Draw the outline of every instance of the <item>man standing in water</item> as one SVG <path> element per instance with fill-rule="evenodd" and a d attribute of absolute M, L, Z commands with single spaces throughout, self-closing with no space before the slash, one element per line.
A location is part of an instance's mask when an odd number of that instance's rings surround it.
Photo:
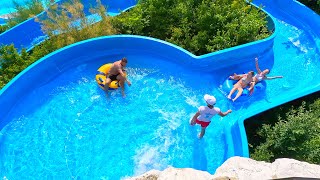
<path fill-rule="evenodd" d="M 122 96 L 125 97 L 124 87 L 124 83 L 127 82 L 129 86 L 131 86 L 131 82 L 127 79 L 126 74 L 123 72 L 125 71 L 124 68 L 126 65 L 128 61 L 127 62 L 127 57 L 126 59 L 125 57 L 120 60 L 113 63 L 107 75 L 106 80 L 105 90 L 108 95 L 109 84 L 113 81 L 118 79 L 120 86 L 122 90 Z"/>
<path fill-rule="evenodd" d="M 201 106 L 198 108 L 198 112 L 194 115 L 190 122 L 190 125 L 200 124 L 201 126 L 201 131 L 199 135 L 197 136 L 201 139 L 204 136 L 206 128 L 210 123 L 211 122 L 211 118 L 217 114 L 219 114 L 222 118 L 233 111 L 229 109 L 229 110 L 225 112 L 221 112 L 220 108 L 213 106 L 216 104 L 216 100 L 215 97 L 207 94 L 205 96 L 204 94 L 204 99 L 206 102 L 207 106 Z"/>

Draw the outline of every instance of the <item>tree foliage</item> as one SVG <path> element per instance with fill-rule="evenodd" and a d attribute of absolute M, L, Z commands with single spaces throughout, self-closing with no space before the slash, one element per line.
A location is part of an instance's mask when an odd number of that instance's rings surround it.
<path fill-rule="evenodd" d="M 287 112 L 285 117 L 279 116 L 278 122 L 273 125 L 268 124 L 264 124 L 257 134 L 265 141 L 256 147 L 251 155 L 252 158 L 257 160 L 272 161 L 277 158 L 281 158 L 285 157 L 305 161 L 312 163 L 320 163 L 320 98 L 312 104 L 307 109 L 304 101 L 301 106 L 297 108 L 293 108 L 288 112 Z"/>
<path fill-rule="evenodd" d="M 220 50 L 265 38 L 270 35 L 266 27 L 266 14 L 242 0 L 202 0 L 198 1 L 190 0 L 143 0 L 137 7 L 130 11 L 112 19 L 112 23 L 121 33 L 128 34 L 135 34 L 154 37 L 176 44 L 198 55 Z"/>
<path fill-rule="evenodd" d="M 0 87 L 2 87 L 8 82 L 17 74 L 19 73 L 27 67 L 30 63 L 30 57 L 28 53 L 24 50 L 21 51 L 21 53 L 18 53 L 16 49 L 13 45 L 9 45 L 11 46 L 2 46 L 0 49 Z"/>
<path fill-rule="evenodd" d="M 16 3 L 18 2 L 13 1 L 15 6 L 16 12 L 11 14 L 10 13 L 10 17 L 5 25 L 0 26 L 0 33 L 5 31 L 24 21 L 37 15 L 43 11 L 44 11 L 44 7 L 42 1 L 43 0 L 31 0 L 29 3 L 28 1 L 26 5 L 23 5 Z"/>
<path fill-rule="evenodd" d="M 96 20 L 87 16 L 84 12 L 84 7 L 80 0 L 71 0 L 70 2 L 66 2 L 61 5 L 56 4 L 52 6 L 47 10 L 46 9 L 47 14 L 46 18 L 37 18 L 36 20 L 41 23 L 41 27 L 44 33 L 48 35 L 52 42 L 56 44 L 57 48 L 60 48 L 67 45 L 87 39 L 116 33 L 110 22 L 110 18 L 106 14 L 106 8 L 102 5 L 100 1 L 98 0 L 96 7 L 91 8 L 90 10 L 92 14 L 97 14 L 101 21 L 96 23 Z"/>

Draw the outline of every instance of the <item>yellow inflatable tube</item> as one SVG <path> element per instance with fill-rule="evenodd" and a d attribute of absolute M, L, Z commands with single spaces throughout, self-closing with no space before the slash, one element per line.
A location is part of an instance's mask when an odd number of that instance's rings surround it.
<path fill-rule="evenodd" d="M 109 64 L 105 64 L 100 67 L 97 71 L 96 77 L 96 81 L 100 88 L 104 90 L 104 89 L 106 82 L 106 76 L 108 73 L 112 65 L 110 62 Z M 109 85 L 109 90 L 113 90 L 119 88 L 120 86 L 119 81 L 117 80 L 112 81 Z"/>

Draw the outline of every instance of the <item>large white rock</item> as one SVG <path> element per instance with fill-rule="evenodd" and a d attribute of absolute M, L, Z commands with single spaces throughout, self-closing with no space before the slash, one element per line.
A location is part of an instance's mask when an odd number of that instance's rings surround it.
<path fill-rule="evenodd" d="M 146 173 L 140 176 L 131 178 L 131 180 L 239 180 L 263 180 L 279 178 L 297 177 L 314 178 L 320 178 L 320 166 L 299 161 L 292 159 L 282 158 L 284 159 L 277 159 L 274 163 L 269 163 L 261 161 L 256 161 L 249 158 L 237 157 L 230 158 L 219 167 L 214 175 L 209 174 L 208 172 L 196 170 L 189 168 L 176 168 L 170 167 L 162 171 L 153 170 Z"/>
<path fill-rule="evenodd" d="M 273 172 L 272 171 L 272 167 L 270 163 L 262 162 L 253 160 L 248 158 L 237 157 L 233 157 L 231 158 L 230 158 L 226 161 L 217 169 L 215 175 L 214 173 L 214 177 L 218 177 L 225 176 L 234 177 L 238 179 L 242 179 L 249 180 L 249 179 L 256 180 L 268 179 L 272 179 Z"/>
<path fill-rule="evenodd" d="M 212 175 L 205 171 L 201 171 L 189 168 L 176 168 L 170 167 L 160 172 L 154 171 L 154 173 L 150 173 L 150 171 L 140 176 L 132 178 L 132 180 L 199 180 L 210 180 L 212 179 Z"/>
<path fill-rule="evenodd" d="M 297 177 L 316 178 L 320 178 L 320 166 L 304 162 L 301 162 L 293 159 L 289 159 L 285 158 L 279 159 L 272 163 L 268 163 L 261 161 L 256 161 L 248 158 L 238 157 L 233 157 L 229 159 L 219 167 L 213 177 L 218 177 L 225 176 L 234 177 L 240 180 L 255 180 L 257 179 L 262 180 L 280 178 Z"/>
<path fill-rule="evenodd" d="M 126 178 L 126 180 L 157 180 L 161 171 L 155 170 L 151 170 L 139 176 L 130 178 Z"/>
<path fill-rule="evenodd" d="M 272 163 L 272 167 L 274 174 L 275 178 L 298 177 L 303 177 L 316 178 L 320 178 L 320 167 L 319 165 L 311 164 L 306 162 L 302 162 L 294 159 L 280 158 L 282 159 L 277 159 Z"/>

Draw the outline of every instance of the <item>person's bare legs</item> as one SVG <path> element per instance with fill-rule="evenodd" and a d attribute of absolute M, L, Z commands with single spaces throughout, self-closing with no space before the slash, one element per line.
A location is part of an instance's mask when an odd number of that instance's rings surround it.
<path fill-rule="evenodd" d="M 238 89 L 236 88 L 238 87 L 234 86 L 227 97 L 229 99 L 231 99 L 231 95 Z"/>
<path fill-rule="evenodd" d="M 196 124 L 196 120 L 192 119 L 190 122 L 190 125 L 193 126 Z"/>
<path fill-rule="evenodd" d="M 119 81 L 119 82 L 121 88 L 122 96 L 125 97 L 126 96 L 124 91 L 124 87 L 125 79 L 123 76 L 119 75 L 118 74 L 117 78 Z"/>
<path fill-rule="evenodd" d="M 239 87 L 237 88 L 238 92 L 235 98 L 231 100 L 233 101 L 233 102 L 240 97 L 243 91 L 243 88 Z"/>
<path fill-rule="evenodd" d="M 204 136 L 206 128 L 207 127 L 201 127 L 201 131 L 198 136 L 200 140 L 203 136 Z"/>
<path fill-rule="evenodd" d="M 104 90 L 105 92 L 107 97 L 110 97 L 108 95 L 108 91 L 110 83 L 111 83 L 111 79 L 109 78 L 106 79 L 106 85 L 105 83 Z"/>

